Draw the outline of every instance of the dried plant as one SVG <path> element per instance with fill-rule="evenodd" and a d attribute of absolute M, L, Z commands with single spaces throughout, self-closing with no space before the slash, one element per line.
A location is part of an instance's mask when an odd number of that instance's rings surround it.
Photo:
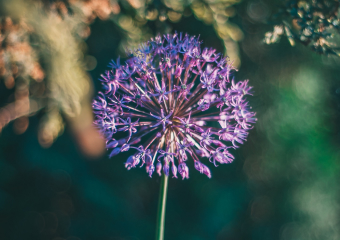
<path fill-rule="evenodd" d="M 71 125 L 77 126 L 81 119 L 86 130 L 91 128 L 92 117 L 90 113 L 90 101 L 91 95 L 89 78 L 85 68 L 81 46 L 83 40 L 78 36 L 82 36 L 84 23 L 82 17 L 66 15 L 62 18 L 55 10 L 46 11 L 36 2 L 28 4 L 17 1 L 22 4 L 19 8 L 14 2 L 8 6 L 8 11 L 18 23 L 14 23 L 9 17 L 3 19 L 1 26 L 1 48 L 0 63 L 1 75 L 5 82 L 5 85 L 9 88 L 15 87 L 15 102 L 7 105 L 0 110 L 0 123 L 2 128 L 9 122 L 19 118 L 20 122 L 23 122 L 21 118 L 25 118 L 43 107 L 44 115 L 41 119 L 39 134 L 39 141 L 41 145 L 47 147 L 51 145 L 55 139 L 64 129 L 64 118 L 67 118 Z M 98 150 L 94 150 L 93 155 L 98 154 Z M 97 134 L 92 130 L 92 136 Z M 25 130 L 22 126 L 20 132 Z M 99 151 L 104 148 L 98 147 Z M 39 62 L 43 63 L 43 67 Z"/>
<path fill-rule="evenodd" d="M 11 121 L 17 119 L 15 126 L 18 133 L 25 131 L 28 125 L 28 120 L 26 116 L 39 110 L 44 105 L 35 98 L 30 98 L 30 87 L 35 92 L 37 97 L 41 96 L 41 89 L 44 88 L 44 84 L 43 80 L 45 75 L 37 59 L 37 56 L 35 51 L 30 44 L 29 39 L 29 34 L 33 31 L 25 22 L 21 21 L 15 24 L 9 17 L 1 19 L 0 29 L 1 33 L 0 38 L 0 76 L 4 81 L 5 86 L 10 89 L 15 87 L 14 102 L 0 109 L 0 130 Z"/>
<path fill-rule="evenodd" d="M 297 42 L 301 43 L 319 54 L 332 55 L 339 55 L 339 46 L 334 43 L 335 37 L 340 37 L 339 3 L 340 4 L 339 0 L 311 0 L 307 1 L 297 0 L 291 0 L 286 2 L 286 5 L 280 8 L 278 13 L 273 16 L 275 23 L 274 31 L 266 33 L 264 41 L 268 44 L 274 43 L 279 41 L 282 35 L 286 36 L 293 47 L 296 41 Z"/>

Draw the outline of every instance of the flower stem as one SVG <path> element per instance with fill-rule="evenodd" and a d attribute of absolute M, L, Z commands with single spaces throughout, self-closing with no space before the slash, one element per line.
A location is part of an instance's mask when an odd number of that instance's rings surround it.
<path fill-rule="evenodd" d="M 166 201 L 167 196 L 168 180 L 168 176 L 167 176 L 164 174 L 162 174 L 162 177 L 160 189 L 159 201 L 156 228 L 156 240 L 164 240 L 164 228 L 165 221 Z"/>

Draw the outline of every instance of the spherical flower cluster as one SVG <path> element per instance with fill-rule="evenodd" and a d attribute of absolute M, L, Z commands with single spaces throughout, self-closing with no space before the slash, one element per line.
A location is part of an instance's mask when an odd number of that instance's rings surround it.
<path fill-rule="evenodd" d="M 247 80 L 236 83 L 230 80 L 230 73 L 233 69 L 228 58 L 224 58 L 213 49 L 205 48 L 202 52 L 199 38 L 181 34 L 159 36 L 140 46 L 138 50 L 133 51 L 124 65 L 120 65 L 120 60 L 112 61 L 110 65 L 112 69 L 103 74 L 101 80 L 105 89 L 93 102 L 93 107 L 96 118 L 95 124 L 105 136 L 107 148 L 111 150 L 110 157 L 122 152 L 131 150 L 135 152 L 125 161 L 125 166 L 128 170 L 137 166 L 146 166 L 146 171 L 151 177 L 155 170 L 159 175 L 163 173 L 168 176 L 170 171 L 172 176 L 177 178 L 178 174 L 184 179 L 189 177 L 189 170 L 186 163 L 188 159 L 193 159 L 195 169 L 211 178 L 210 169 L 200 161 L 205 157 L 215 165 L 231 163 L 235 157 L 229 152 L 230 148 L 236 148 L 246 140 L 249 130 L 256 121 L 255 113 L 250 111 L 244 95 L 251 95 Z"/>

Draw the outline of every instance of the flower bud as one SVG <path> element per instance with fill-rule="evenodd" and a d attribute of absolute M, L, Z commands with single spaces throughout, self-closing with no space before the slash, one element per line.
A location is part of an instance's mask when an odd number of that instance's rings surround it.
<path fill-rule="evenodd" d="M 166 176 L 169 176 L 169 163 L 167 162 L 165 162 L 163 167 L 163 171 Z"/>
<path fill-rule="evenodd" d="M 130 145 L 128 144 L 123 144 L 123 146 L 121 148 L 121 152 L 124 152 L 129 150 L 130 149 Z"/>
<path fill-rule="evenodd" d="M 173 163 L 171 168 L 172 172 L 174 178 L 177 178 L 177 168 L 175 164 Z"/>
<path fill-rule="evenodd" d="M 159 161 L 156 166 L 156 171 L 159 175 L 160 177 L 161 175 L 162 165 Z"/>
<path fill-rule="evenodd" d="M 106 147 L 109 148 L 114 148 L 118 146 L 118 141 L 116 140 L 114 140 L 112 141 L 108 143 L 107 143 Z"/>
<path fill-rule="evenodd" d="M 151 178 L 153 173 L 155 169 L 154 165 L 147 165 L 146 168 L 147 173 L 148 173 L 150 178 Z"/>
<path fill-rule="evenodd" d="M 109 156 L 109 158 L 110 158 L 116 155 L 120 152 L 120 148 L 118 147 L 119 148 L 114 148 L 111 152 Z"/>
<path fill-rule="evenodd" d="M 140 158 L 136 157 L 135 155 L 131 155 L 127 160 L 125 164 L 125 166 L 129 171 L 132 168 L 136 167 L 139 163 L 140 162 Z"/>

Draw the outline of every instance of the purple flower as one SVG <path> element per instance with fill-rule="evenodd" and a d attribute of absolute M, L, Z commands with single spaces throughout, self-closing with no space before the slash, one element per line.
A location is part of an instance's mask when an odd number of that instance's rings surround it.
<path fill-rule="evenodd" d="M 214 89 L 214 85 L 216 85 L 217 72 L 217 68 L 213 69 L 209 63 L 207 66 L 206 72 L 205 70 L 201 75 L 201 78 L 202 88 L 206 88 L 208 91 L 209 92 L 218 91 L 221 89 Z"/>
<path fill-rule="evenodd" d="M 194 165 L 196 170 L 199 171 L 199 172 L 204 174 L 210 178 L 211 178 L 211 174 L 210 170 L 207 166 L 203 164 L 199 161 L 195 161 L 195 164 Z"/>
<path fill-rule="evenodd" d="M 183 162 L 179 164 L 178 167 L 178 171 L 180 175 L 181 175 L 183 180 L 186 178 L 188 179 L 189 177 L 189 170 L 187 166 L 184 162 Z"/>
<path fill-rule="evenodd" d="M 137 119 L 137 121 L 133 123 L 132 121 L 131 123 L 131 119 L 129 116 L 126 121 L 120 118 L 118 118 L 122 121 L 121 125 L 123 125 L 123 128 L 118 129 L 118 131 L 128 131 L 129 133 L 128 140 L 125 142 L 129 142 L 129 141 L 131 138 L 132 134 L 137 132 L 137 130 L 135 126 L 138 124 L 139 119 Z"/>
<path fill-rule="evenodd" d="M 173 112 L 173 110 L 171 110 L 169 114 L 166 116 L 164 115 L 164 111 L 165 110 L 161 109 L 161 116 L 154 115 L 151 113 L 149 114 L 153 117 L 159 120 L 156 124 L 155 124 L 150 127 L 155 127 L 160 125 L 161 123 L 163 126 L 163 131 L 165 131 L 167 125 L 171 124 L 173 123 L 169 120 Z"/>
<path fill-rule="evenodd" d="M 186 129 L 185 130 L 186 133 L 190 133 L 191 132 L 191 128 L 189 128 L 195 124 L 191 123 L 190 122 L 191 112 L 190 112 L 188 117 L 187 119 L 176 117 L 174 118 L 177 118 L 182 124 L 182 129 Z"/>
<path fill-rule="evenodd" d="M 216 162 L 222 163 L 220 164 L 225 164 L 230 163 L 234 160 L 234 156 L 230 153 L 228 152 L 226 148 L 220 147 L 215 150 L 217 151 L 211 151 L 211 155 L 209 160 L 214 163 L 215 167 L 216 165 L 217 167 Z"/>
<path fill-rule="evenodd" d="M 200 49 L 201 41 L 195 37 L 180 33 L 162 37 L 158 36 L 143 44 L 136 50 L 131 52 L 130 56 L 123 65 L 119 59 L 110 63 L 111 70 L 102 75 L 102 83 L 105 90 L 93 102 L 94 113 L 96 118 L 94 123 L 100 130 L 106 139 L 107 148 L 111 150 L 110 157 L 125 151 L 134 151 L 124 164 L 127 169 L 144 166 L 148 175 L 152 177 L 153 173 L 171 175 L 176 178 L 178 174 L 183 180 L 189 178 L 189 169 L 185 161 L 194 161 L 195 170 L 211 178 L 211 171 L 202 161 L 211 162 L 215 165 L 231 163 L 235 157 L 229 152 L 230 148 L 235 149 L 246 140 L 249 131 L 257 120 L 254 113 L 246 100 L 245 95 L 251 95 L 251 88 L 248 84 L 248 80 L 238 82 L 230 81 L 230 74 L 234 69 L 227 58 L 223 57 L 213 49 Z M 212 127 L 212 123 L 220 122 L 220 127 Z"/>
<path fill-rule="evenodd" d="M 219 54 L 216 55 L 215 52 L 217 50 L 210 48 L 211 49 L 205 48 L 202 53 L 202 56 L 201 56 L 204 61 L 208 62 L 212 62 L 216 61 L 217 58 L 218 60 Z"/>
<path fill-rule="evenodd" d="M 162 88 L 161 88 L 157 85 L 155 90 L 156 90 L 157 93 L 155 94 L 150 94 L 150 96 L 158 96 L 158 102 L 160 103 L 164 101 L 164 102 L 169 99 L 168 98 L 167 95 L 171 92 L 167 92 L 166 89 L 165 83 L 162 82 Z"/>

